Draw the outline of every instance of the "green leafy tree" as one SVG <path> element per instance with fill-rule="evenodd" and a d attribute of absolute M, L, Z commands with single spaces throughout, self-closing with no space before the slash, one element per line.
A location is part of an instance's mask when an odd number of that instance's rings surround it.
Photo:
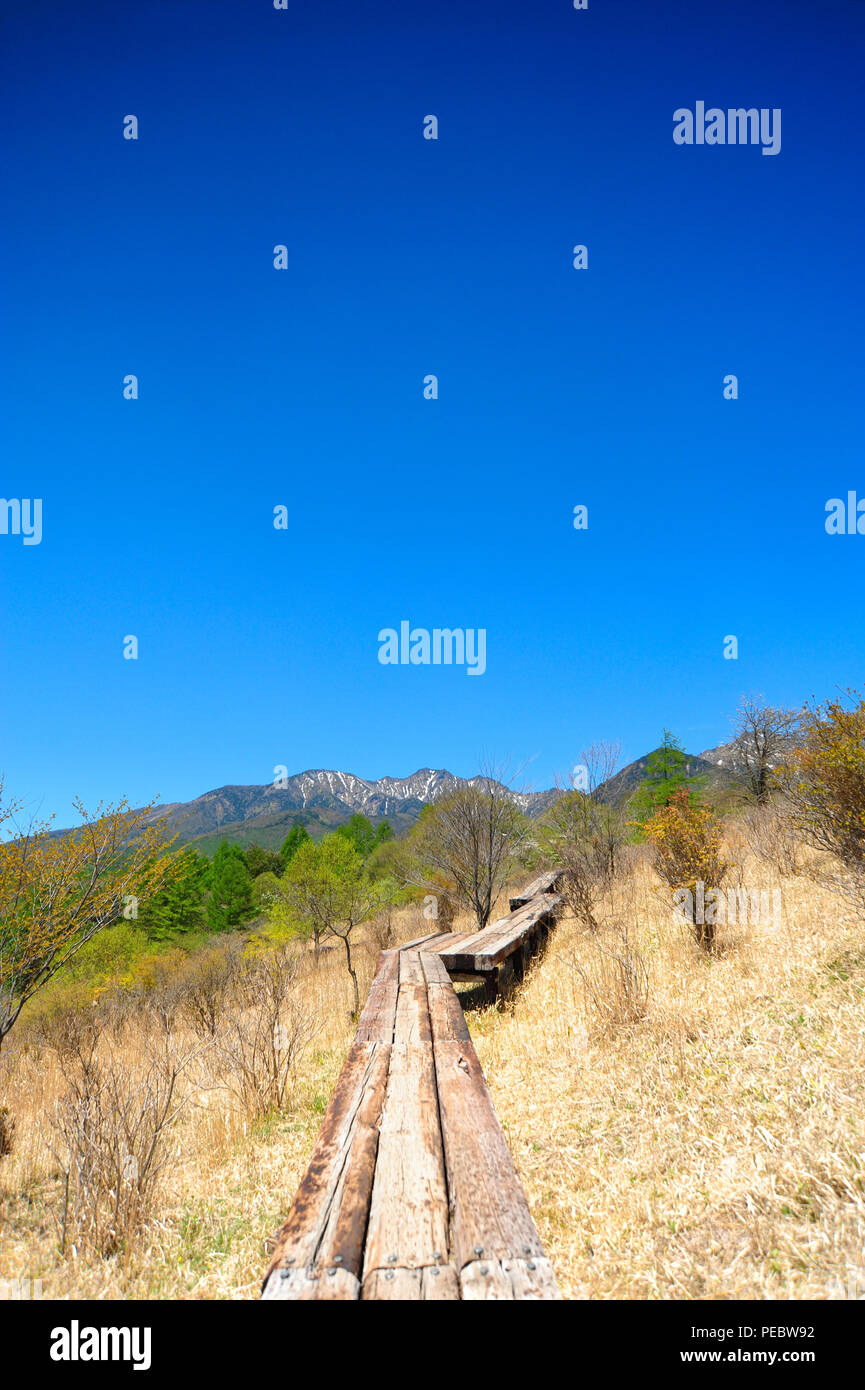
<path fill-rule="evenodd" d="M 376 837 L 371 823 L 366 816 L 361 813 L 355 813 L 345 825 L 338 827 L 335 834 L 346 839 L 352 844 L 363 859 L 367 858 L 376 845 Z"/>
<path fill-rule="evenodd" d="M 281 901 L 283 897 L 281 879 L 281 875 L 266 871 L 256 876 L 253 882 L 253 903 L 259 911 L 269 911 L 273 904 Z"/>
<path fill-rule="evenodd" d="M 328 935 L 337 936 L 343 943 L 347 969 L 353 988 L 353 1018 L 359 1014 L 359 986 L 352 959 L 351 936 L 356 927 L 379 911 L 387 900 L 392 886 L 388 881 L 373 881 L 366 872 L 361 855 L 348 837 L 335 833 L 326 837 L 318 844 L 309 841 L 298 849 L 286 870 L 281 886 L 284 897 L 284 910 L 299 935 L 311 937 L 318 957 L 321 941 Z"/>
<path fill-rule="evenodd" d="M 222 841 L 215 852 L 210 871 L 210 897 L 207 904 L 207 922 L 213 930 L 221 931 L 228 930 L 241 926 L 253 916 L 255 911 L 252 890 L 252 881 L 241 846 Z"/>
<path fill-rule="evenodd" d="M 376 828 L 375 835 L 375 845 L 377 846 L 387 842 L 394 838 L 394 830 L 387 820 L 382 820 Z"/>
<path fill-rule="evenodd" d="M 284 866 L 288 864 L 301 846 L 312 840 L 304 824 L 298 821 L 286 837 L 279 851 L 280 858 Z"/>
<path fill-rule="evenodd" d="M 204 902 L 206 885 L 210 872 L 210 865 L 206 858 L 190 848 L 179 853 L 176 872 L 161 891 L 145 902 L 138 912 L 138 924 L 146 933 L 150 940 L 165 941 L 187 932 L 199 930 L 204 926 Z"/>

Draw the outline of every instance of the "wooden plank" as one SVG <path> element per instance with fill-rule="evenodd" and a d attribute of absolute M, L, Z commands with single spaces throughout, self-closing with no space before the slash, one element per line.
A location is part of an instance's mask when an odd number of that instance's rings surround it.
<path fill-rule="evenodd" d="M 450 977 L 445 964 L 436 952 L 422 952 L 421 959 L 424 977 L 427 984 L 435 984 L 450 985 Z"/>
<path fill-rule="evenodd" d="M 545 895 L 551 900 L 541 908 L 534 908 L 511 930 L 500 934 L 495 938 L 478 949 L 475 954 L 476 967 L 482 970 L 490 966 L 499 964 L 538 934 L 544 926 L 553 926 L 555 919 L 555 910 L 561 900 L 554 895 Z"/>
<path fill-rule="evenodd" d="M 407 984 L 424 984 L 425 982 L 420 954 L 417 950 L 399 952 L 399 982 L 401 987 Z"/>
<path fill-rule="evenodd" d="M 533 879 L 519 894 L 509 899 L 509 905 L 512 912 L 524 906 L 534 897 L 540 894 L 556 891 L 564 876 L 562 870 L 551 870 Z"/>
<path fill-rule="evenodd" d="M 396 1043 L 392 1047 L 387 1088 L 381 1115 L 379 1144 L 371 1199 L 363 1271 L 364 1282 L 375 1269 L 418 1269 L 448 1261 L 448 1204 L 433 1051 L 429 1043 Z"/>
<path fill-rule="evenodd" d="M 268 1277 L 261 1299 L 271 1301 L 357 1301 L 361 1292 L 360 1282 L 356 1276 L 338 1267 L 332 1266 L 320 1274 L 312 1274 L 306 1269 L 277 1269 Z"/>
<path fill-rule="evenodd" d="M 433 983 L 428 986 L 428 996 L 431 1030 L 434 1041 L 444 1041 L 461 1042 L 469 1040 L 470 1034 L 461 1003 L 449 980 L 446 984 Z"/>
<path fill-rule="evenodd" d="M 430 1023 L 426 982 L 401 985 L 399 993 L 394 1030 L 394 1042 L 402 1044 L 411 1043 L 429 1043 L 432 1037 Z"/>
<path fill-rule="evenodd" d="M 355 1042 L 377 1042 L 389 1044 L 393 1039 L 398 993 L 398 986 L 387 985 L 380 988 L 371 988 L 367 1001 L 358 1023 Z"/>
<path fill-rule="evenodd" d="M 414 1269 L 374 1270 L 363 1282 L 361 1296 L 362 1300 L 396 1301 L 458 1301 L 460 1297 L 460 1284 L 456 1271 L 451 1265 Z"/>
<path fill-rule="evenodd" d="M 442 1127 L 451 1219 L 451 1246 L 455 1263 L 460 1270 L 475 1260 L 526 1258 L 533 1261 L 544 1252 L 475 1052 L 471 1042 L 438 1041 L 434 1043 L 437 1086 Z"/>
<path fill-rule="evenodd" d="M 533 1300 L 554 1301 L 562 1298 L 549 1259 L 539 1256 L 531 1259 L 477 1260 L 470 1263 L 460 1272 L 461 1297 L 466 1301 L 491 1300 Z"/>
<path fill-rule="evenodd" d="M 477 934 L 471 934 L 471 936 L 461 942 L 451 945 L 437 952 L 450 972 L 475 972 L 475 951 L 480 945 Z"/>
<path fill-rule="evenodd" d="M 500 964 L 507 956 L 521 947 L 523 941 L 544 926 L 551 926 L 555 920 L 555 913 L 562 900 L 556 895 L 548 894 L 536 899 L 509 918 L 501 919 L 483 932 L 439 952 L 451 972 L 468 972 L 483 973 Z"/>
<path fill-rule="evenodd" d="M 468 939 L 478 934 L 473 932 L 471 933 L 448 933 L 441 941 L 433 943 L 423 954 L 435 954 L 439 955 L 452 950 L 459 946 Z"/>
<path fill-rule="evenodd" d="M 388 1043 L 392 1042 L 398 992 L 399 972 L 399 952 L 395 950 L 379 952 L 376 970 L 365 1005 L 359 1019 L 355 1042 L 381 1042 Z"/>
<path fill-rule="evenodd" d="M 450 935 L 450 933 L 437 931 L 412 939 L 410 942 L 401 943 L 397 950 L 402 951 L 422 948 L 426 950 L 436 941 Z"/>
<path fill-rule="evenodd" d="M 399 974 L 399 950 L 394 949 L 380 951 L 377 960 L 373 983 L 384 984 L 391 983 L 398 984 Z"/>
<path fill-rule="evenodd" d="M 305 1269 L 311 1279 L 331 1266 L 360 1277 L 378 1140 L 378 1125 L 385 1093 L 390 1047 L 377 1043 L 355 1043 L 351 1047 L 321 1127 L 312 1157 L 286 1221 L 279 1233 L 266 1285 L 280 1268 Z M 289 1289 L 278 1296 L 293 1297 Z M 281 1281 L 289 1287 L 291 1280 Z"/>

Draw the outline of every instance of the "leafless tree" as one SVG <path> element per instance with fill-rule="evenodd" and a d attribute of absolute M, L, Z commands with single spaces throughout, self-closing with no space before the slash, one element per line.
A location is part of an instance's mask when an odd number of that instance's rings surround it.
<path fill-rule="evenodd" d="M 599 742 L 581 753 L 581 761 L 574 770 L 573 788 L 567 789 L 559 782 L 562 794 L 545 815 L 537 831 L 538 846 L 541 856 L 564 870 L 563 895 L 576 917 L 594 930 L 599 926 L 595 914 L 599 897 L 613 880 L 619 855 L 627 834 L 624 812 L 618 807 L 602 802 L 600 793 L 604 783 L 614 775 L 620 756 L 620 744 Z"/>
<path fill-rule="evenodd" d="M 735 734 L 731 747 L 729 768 L 733 772 L 744 780 L 752 796 L 761 804 L 769 799 L 773 771 L 786 761 L 795 745 L 802 711 L 767 705 L 761 696 L 742 697 L 736 713 L 732 718 Z"/>
<path fill-rule="evenodd" d="M 472 911 L 480 928 L 486 928 L 519 849 L 528 838 L 529 822 L 517 805 L 513 788 L 506 783 L 500 769 L 484 768 L 481 776 L 436 803 L 423 814 L 412 837 L 416 869 L 414 881 L 431 893 L 449 898 Z"/>

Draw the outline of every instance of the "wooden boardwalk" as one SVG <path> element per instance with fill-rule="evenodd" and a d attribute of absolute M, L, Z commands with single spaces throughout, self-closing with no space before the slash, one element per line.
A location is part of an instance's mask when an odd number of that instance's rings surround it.
<path fill-rule="evenodd" d="M 382 952 L 356 1035 L 325 1116 L 310 1164 L 280 1235 L 263 1290 L 264 1299 L 308 1300 L 409 1299 L 554 1299 L 560 1296 L 491 1100 L 451 976 L 481 977 L 489 988 L 499 988 L 509 962 L 516 975 L 551 927 L 559 901 L 551 876 L 527 899 L 521 897 L 511 915 L 474 934 L 430 934 L 401 948 Z"/>

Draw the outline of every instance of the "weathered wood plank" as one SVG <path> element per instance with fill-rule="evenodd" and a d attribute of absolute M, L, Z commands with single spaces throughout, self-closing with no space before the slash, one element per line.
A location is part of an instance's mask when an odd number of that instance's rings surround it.
<path fill-rule="evenodd" d="M 390 983 L 398 983 L 399 975 L 399 949 L 387 949 L 379 952 L 376 963 L 373 983 L 385 984 Z"/>
<path fill-rule="evenodd" d="M 445 964 L 437 953 L 430 951 L 421 952 L 421 958 L 424 977 L 428 985 L 432 983 L 450 986 L 450 977 Z"/>
<path fill-rule="evenodd" d="M 508 955 L 520 949 L 523 941 L 537 932 L 543 927 L 552 925 L 561 900 L 558 895 L 545 894 L 509 917 L 498 921 L 480 933 L 441 949 L 438 953 L 452 973 L 483 973 L 500 964 Z"/>
<path fill-rule="evenodd" d="M 553 870 L 544 873 L 534 879 L 519 893 L 515 896 L 510 898 L 509 905 L 512 912 L 516 911 L 527 904 L 532 898 L 544 893 L 556 892 L 561 883 L 564 875 L 562 870 Z"/>
<path fill-rule="evenodd" d="M 544 1252 L 477 1057 L 471 1042 L 438 1041 L 434 1045 L 437 1085 L 442 1126 L 451 1219 L 451 1247 L 459 1270 L 476 1259 L 534 1259 Z"/>
<path fill-rule="evenodd" d="M 358 1022 L 358 1026 L 355 1040 L 359 1042 L 382 1042 L 387 1043 L 392 1042 L 399 988 L 398 983 L 387 982 L 382 984 L 374 980 Z"/>
<path fill-rule="evenodd" d="M 306 1268 L 311 1278 L 332 1266 L 360 1277 L 379 1133 L 378 1129 L 388 1072 L 390 1047 L 380 1043 L 355 1043 L 351 1047 L 321 1127 L 311 1160 L 277 1241 L 268 1277 L 281 1267 Z M 279 1296 L 293 1297 L 288 1289 Z"/>
<path fill-rule="evenodd" d="M 500 934 L 494 939 L 481 946 L 475 953 L 475 959 L 479 969 L 484 969 L 492 965 L 499 964 L 512 954 L 522 949 L 523 945 L 536 937 L 544 926 L 552 926 L 555 920 L 555 913 L 561 901 L 556 895 L 544 895 L 548 901 L 541 907 L 531 906 L 531 911 L 526 910 L 527 915 L 509 931 Z M 535 903 L 545 901 L 536 899 Z"/>
<path fill-rule="evenodd" d="M 448 937 L 450 933 L 438 931 L 434 931 L 401 944 L 398 948 L 399 951 L 413 950 L 418 949 L 429 950 L 436 941 Z"/>
<path fill-rule="evenodd" d="M 379 952 L 375 973 L 366 1002 L 360 1016 L 355 1041 L 362 1042 L 392 1042 L 399 982 L 399 953 L 396 949 Z"/>
<path fill-rule="evenodd" d="M 448 1204 L 433 1052 L 428 1040 L 424 1043 L 395 1043 L 392 1049 L 387 1088 L 380 1121 L 380 1132 L 363 1269 L 364 1281 L 374 1269 L 417 1269 L 446 1262 L 448 1254 Z"/>
<path fill-rule="evenodd" d="M 262 1296 L 271 1300 L 368 1300 L 549 1299 L 561 1296 L 542 1247 L 477 1058 L 451 974 L 481 975 L 494 995 L 500 971 L 522 966 L 545 928 L 553 923 L 558 897 L 547 891 L 479 933 L 432 933 L 402 948 L 381 952 L 357 1034 L 324 1119 L 312 1159 L 278 1240 Z"/>
<path fill-rule="evenodd" d="M 397 1004 L 394 1031 L 394 1042 L 402 1044 L 409 1043 L 430 1043 L 432 1038 L 430 1026 L 427 987 L 426 982 L 401 984 Z"/>
<path fill-rule="evenodd" d="M 446 983 L 433 983 L 428 985 L 428 998 L 431 1032 L 434 1041 L 446 1041 L 461 1042 L 469 1040 L 470 1034 L 463 1009 L 450 981 Z"/>
<path fill-rule="evenodd" d="M 434 943 L 427 949 L 433 953 L 438 954 L 453 947 L 462 943 L 468 939 L 477 935 L 477 932 L 464 932 L 458 933 L 452 932 L 444 934 L 442 941 Z"/>
<path fill-rule="evenodd" d="M 550 1301 L 562 1299 L 549 1259 L 540 1256 L 529 1259 L 476 1260 L 463 1267 L 460 1276 L 461 1297 L 465 1300 L 537 1300 Z"/>
<path fill-rule="evenodd" d="M 404 950 L 399 953 L 399 982 L 401 987 L 407 984 L 425 984 L 420 952 L 416 950 Z"/>
<path fill-rule="evenodd" d="M 361 1284 L 356 1276 L 336 1266 L 332 1266 L 320 1274 L 312 1274 L 305 1268 L 283 1268 L 272 1271 L 265 1285 L 262 1298 L 269 1301 L 358 1301 L 361 1291 Z"/>
<path fill-rule="evenodd" d="M 363 1282 L 361 1298 L 365 1300 L 391 1301 L 395 1300 L 430 1301 L 459 1301 L 461 1296 L 459 1279 L 452 1265 L 412 1269 L 374 1270 Z"/>

